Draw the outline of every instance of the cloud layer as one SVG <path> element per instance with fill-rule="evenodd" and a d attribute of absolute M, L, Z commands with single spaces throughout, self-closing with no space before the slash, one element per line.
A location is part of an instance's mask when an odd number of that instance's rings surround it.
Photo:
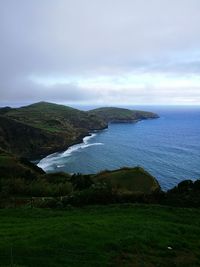
<path fill-rule="evenodd" d="M 15 1 L 7 0 L 0 2 L 0 37 L 1 41 L 0 52 L 0 104 L 20 102 L 33 102 L 43 100 L 58 102 L 82 104 L 182 104 L 200 104 L 200 0 L 194 0 L 100 0 L 61 0 L 57 1 L 51 0 L 21 0 Z"/>

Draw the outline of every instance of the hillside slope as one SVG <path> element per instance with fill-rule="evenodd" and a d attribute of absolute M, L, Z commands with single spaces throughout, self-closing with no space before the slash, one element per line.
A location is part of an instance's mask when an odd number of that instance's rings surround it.
<path fill-rule="evenodd" d="M 30 180 L 46 173 L 40 168 L 35 165 L 24 158 L 19 158 L 5 151 L 0 149 L 0 185 L 4 184 L 2 183 L 1 179 L 7 179 L 7 182 L 9 179 L 22 178 L 26 178 Z M 3 188 L 1 188 L 2 190 L 3 192 Z M 1 189 L 0 192 L 1 194 Z"/>
<path fill-rule="evenodd" d="M 31 105 L 15 109 L 10 110 L 4 115 L 6 116 L 34 127 L 46 130 L 50 132 L 55 132 L 68 131 L 76 129 L 85 130 L 99 129 L 103 128 L 107 126 L 105 122 L 97 116 L 89 114 L 86 112 L 66 106 L 45 102 L 40 102 Z"/>
<path fill-rule="evenodd" d="M 135 122 L 139 120 L 160 118 L 159 117 L 157 114 L 150 112 L 134 110 L 127 109 L 123 108 L 109 107 L 101 107 L 103 108 L 99 108 L 89 111 L 90 114 L 96 115 L 100 117 L 107 122 Z"/>
<path fill-rule="evenodd" d="M 11 119 L 7 117 L 0 116 L 0 147 L 6 150 L 19 156 L 22 156 L 30 158 L 33 157 L 39 157 L 45 154 L 51 153 L 66 146 L 70 143 L 73 136 L 73 132 L 68 130 L 68 135 L 64 136 L 64 134 L 60 133 L 52 133 L 49 131 L 26 124 L 16 120 Z"/>
<path fill-rule="evenodd" d="M 47 174 L 40 168 L 26 159 L 25 158 L 17 157 L 12 154 L 0 149 L 0 194 L 4 191 L 1 187 L 5 183 L 4 179 L 6 179 L 6 185 L 9 180 L 12 182 L 19 178 L 26 179 L 20 183 L 30 181 L 33 179 L 38 180 L 37 179 L 41 180 L 45 177 L 49 181 L 53 179 L 59 186 L 59 182 L 69 180 L 74 185 L 74 189 L 78 191 L 85 189 L 93 185 L 108 185 L 112 192 L 118 194 L 130 193 L 130 194 L 134 193 L 149 194 L 160 190 L 160 186 L 156 179 L 150 173 L 146 172 L 143 168 L 139 167 L 131 168 L 122 168 L 117 170 L 109 171 L 105 171 L 98 174 L 84 175 L 80 174 L 74 175 L 59 173 L 51 174 Z M 23 192 L 20 194 L 23 195 Z"/>
<path fill-rule="evenodd" d="M 81 142 L 83 137 L 93 130 L 100 130 L 108 127 L 108 122 L 134 122 L 139 120 L 158 117 L 158 115 L 150 112 L 136 111 L 118 108 L 102 108 L 89 111 L 83 111 L 62 105 L 44 102 L 40 102 L 31 105 L 19 108 L 0 108 L 0 147 L 19 156 L 31 158 L 40 158 L 51 153 L 63 150 L 76 143 Z"/>
<path fill-rule="evenodd" d="M 32 158 L 41 157 L 59 150 L 63 150 L 74 143 L 81 141 L 82 137 L 92 130 L 98 130 L 107 127 L 107 123 L 97 116 L 65 106 L 45 102 L 41 102 L 29 106 L 13 109 L 1 109 L 3 114 L 0 117 L 0 147 L 18 155 Z"/>
<path fill-rule="evenodd" d="M 94 177 L 95 182 L 103 182 L 109 184 L 115 192 L 120 193 L 144 193 L 149 194 L 156 191 L 160 190 L 160 186 L 158 182 L 151 174 L 147 172 L 142 168 L 141 167 L 129 168 L 128 167 L 112 171 L 105 171 L 98 174 Z"/>

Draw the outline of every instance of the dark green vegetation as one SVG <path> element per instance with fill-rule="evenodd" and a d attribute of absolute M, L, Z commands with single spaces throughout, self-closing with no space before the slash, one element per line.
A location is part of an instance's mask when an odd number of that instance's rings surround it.
<path fill-rule="evenodd" d="M 79 174 L 71 175 L 64 173 L 47 174 L 41 169 L 23 158 L 18 158 L 0 149 L 0 207 L 12 206 L 14 200 L 14 206 L 19 205 L 20 199 L 24 199 L 23 204 L 30 205 L 30 198 L 34 197 L 38 197 L 39 203 L 34 199 L 34 205 L 48 206 L 51 207 L 60 206 L 65 206 L 69 204 L 77 206 L 89 204 L 101 204 L 117 202 L 123 202 L 129 199 L 134 202 L 138 196 L 144 195 L 150 195 L 160 191 L 160 187 L 155 178 L 141 168 L 124 168 L 113 171 L 105 171 L 98 174 L 85 175 Z M 58 199 L 48 201 L 48 199 L 41 203 L 41 197 L 44 198 L 53 197 Z"/>
<path fill-rule="evenodd" d="M 96 116 L 91 116 L 86 112 L 75 109 L 67 106 L 44 102 L 41 102 L 34 104 L 20 108 L 14 109 L 9 110 L 5 115 L 10 118 L 21 122 L 34 127 L 52 132 L 60 132 L 62 131 L 67 132 L 70 128 L 79 129 L 97 129 L 102 128 L 106 126 L 106 124 Z"/>
<path fill-rule="evenodd" d="M 100 117 L 104 120 L 108 122 L 135 122 L 139 120 L 141 120 L 157 118 L 160 117 L 156 114 L 151 112 L 140 111 L 136 110 L 132 110 L 121 108 L 109 107 L 105 107 L 103 108 L 99 108 L 89 111 L 90 114 L 96 115 Z"/>
<path fill-rule="evenodd" d="M 0 226 L 0 266 L 32 267 L 87 266 L 107 266 L 166 267 L 171 266 L 184 267 L 195 267 L 200 266 L 200 209 L 200 179 L 194 182 L 187 180 L 180 183 L 174 188 L 166 192 L 162 191 L 156 179 L 143 169 L 139 167 L 133 168 L 124 168 L 113 171 L 106 171 L 96 174 L 87 175 L 77 174 L 73 175 L 62 173 L 47 174 L 22 156 L 32 157 L 39 156 L 65 148 L 74 143 L 79 141 L 92 130 L 105 128 L 109 122 L 134 122 L 138 120 L 158 117 L 156 114 L 145 112 L 113 108 L 104 108 L 86 112 L 59 105 L 42 102 L 18 109 L 4 108 L 0 109 L 0 209 Z"/>
<path fill-rule="evenodd" d="M 60 105 L 52 104 L 53 103 L 40 102 L 26 107 L 11 109 L 2 109 L 3 115 L 0 115 L 0 147 L 8 151 L 21 156 L 25 156 L 30 158 L 42 156 L 66 148 L 74 143 L 81 141 L 83 136 L 87 135 L 90 130 L 107 128 L 107 123 L 97 116 L 91 115 L 86 112 Z"/>
<path fill-rule="evenodd" d="M 6 107 L 0 109 L 0 148 L 4 149 L 17 155 L 30 158 L 39 158 L 45 155 L 61 150 L 65 149 L 74 143 L 81 142 L 82 138 L 92 131 L 106 128 L 108 126 L 108 122 L 113 121 L 113 113 L 115 117 L 115 120 L 124 121 L 136 121 L 140 119 L 155 118 L 159 117 L 155 114 L 141 111 L 134 111 L 116 108 L 103 108 L 100 113 L 96 110 L 87 112 L 78 110 L 70 107 L 44 102 L 41 102 L 20 108 L 12 108 Z"/>
<path fill-rule="evenodd" d="M 157 180 L 142 168 L 138 167 L 132 168 L 122 168 L 118 170 L 110 171 L 104 171 L 97 174 L 86 175 L 78 174 L 71 175 L 66 173 L 57 173 L 47 174 L 42 170 L 24 158 L 18 158 L 0 149 L 0 207 L 4 208 L 7 207 L 26 206 L 58 208 L 69 206 L 67 205 L 79 206 L 99 204 L 122 203 L 142 203 L 159 204 L 184 207 L 200 207 L 200 179 L 194 182 L 187 180 L 180 183 L 174 188 L 165 192 L 162 191 Z"/>
<path fill-rule="evenodd" d="M 72 192 L 72 184 L 70 181 L 71 176 L 67 174 L 51 174 L 47 175 L 44 171 L 35 165 L 24 158 L 18 158 L 0 149 L 0 207 L 10 206 L 12 202 L 13 198 L 15 198 L 15 206 L 17 202 L 21 203 L 20 199 L 24 199 L 28 197 L 35 197 L 42 196 L 49 197 L 49 196 L 53 197 L 67 195 Z M 30 201 L 25 201 L 20 204 L 26 204 Z"/>
<path fill-rule="evenodd" d="M 110 171 L 105 171 L 100 173 L 95 176 L 95 180 L 101 183 L 107 183 L 112 187 L 113 191 L 117 192 L 118 193 L 126 193 L 128 194 L 133 192 L 138 193 L 142 192 L 148 194 L 160 189 L 160 187 L 156 179 L 143 169 L 138 167 L 136 168 L 123 168 L 118 170 Z"/>
<path fill-rule="evenodd" d="M 30 178 L 28 179 L 36 178 L 38 174 L 39 175 L 45 174 L 45 172 L 40 168 L 26 159 L 24 158 L 18 158 L 9 153 L 5 151 L 0 149 L 0 177 L 9 178 L 7 179 L 14 177 L 18 178 L 21 177 Z"/>
<path fill-rule="evenodd" d="M 6 209 L 0 210 L 0 266 L 37 267 L 49 266 L 50 267 L 61 267 L 65 266 L 76 267 L 84 266 L 87 267 L 97 266 L 102 267 L 107 266 L 112 267 L 127 267 L 131 266 L 138 267 L 175 267 L 195 267 L 200 266 L 200 209 L 187 209 L 163 207 L 152 205 L 114 205 L 105 207 L 94 206 L 81 209 L 54 210 L 26 209 Z"/>
<path fill-rule="evenodd" d="M 81 111 L 67 107 L 48 103 L 39 103 L 23 108 L 16 109 L 6 108 L 0 109 L 0 209 L 0 226 L 0 266 L 32 267 L 39 266 L 57 267 L 61 266 L 78 267 L 82 266 L 93 267 L 102 266 L 117 267 L 126 266 L 145 267 L 166 267 L 170 266 L 185 267 L 195 267 L 200 266 L 200 209 L 200 179 L 194 182 L 187 180 L 180 183 L 174 188 L 166 192 L 162 191 L 156 179 L 143 169 L 139 167 L 133 168 L 124 168 L 113 171 L 106 171 L 96 174 L 87 175 L 77 174 L 73 175 L 62 173 L 47 174 L 22 156 L 31 157 L 48 153 L 64 148 L 78 141 L 91 130 L 106 128 L 108 122 L 134 122 L 141 119 L 156 118 L 157 114 L 112 108 L 103 108 L 88 112 Z M 124 204 L 126 203 L 141 203 L 139 204 Z"/>
<path fill-rule="evenodd" d="M 181 182 L 176 186 L 167 192 L 167 194 L 164 200 L 164 203 L 168 205 L 182 206 L 182 207 L 186 206 L 191 207 L 200 207 L 200 180 L 193 181 L 189 180 L 185 180 Z"/>

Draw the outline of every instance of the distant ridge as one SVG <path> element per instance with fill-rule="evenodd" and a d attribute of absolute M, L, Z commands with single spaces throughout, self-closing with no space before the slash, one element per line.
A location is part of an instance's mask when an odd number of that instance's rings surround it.
<path fill-rule="evenodd" d="M 159 118 L 159 117 L 157 114 L 150 112 L 134 110 L 126 109 L 127 108 L 108 107 L 101 107 L 103 108 L 98 108 L 90 111 L 91 114 L 97 115 L 107 122 L 134 122 L 140 120 L 148 119 Z"/>

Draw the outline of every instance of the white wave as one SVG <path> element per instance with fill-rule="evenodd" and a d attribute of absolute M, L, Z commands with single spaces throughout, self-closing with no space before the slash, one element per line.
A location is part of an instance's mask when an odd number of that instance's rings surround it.
<path fill-rule="evenodd" d="M 56 161 L 57 157 L 47 158 L 48 157 L 44 158 L 36 165 L 39 167 L 43 169 L 44 170 L 53 170 L 56 166 Z"/>
<path fill-rule="evenodd" d="M 83 138 L 83 143 L 86 144 L 88 143 L 88 141 L 97 135 L 96 133 L 92 133 L 92 134 Z"/>
<path fill-rule="evenodd" d="M 64 164 L 62 165 L 57 165 L 57 168 L 61 168 L 65 166 Z"/>
<path fill-rule="evenodd" d="M 62 160 L 63 162 L 63 159 L 70 156 L 73 152 L 81 150 L 91 146 L 94 146 L 103 145 L 103 143 L 89 143 L 89 140 L 96 136 L 96 134 L 94 133 L 89 136 L 84 137 L 83 139 L 83 143 L 77 144 L 70 147 L 65 151 L 61 153 L 54 153 L 40 160 L 37 166 L 43 169 L 44 170 L 54 170 L 55 168 L 59 168 L 64 167 L 64 166 L 61 161 Z"/>
<path fill-rule="evenodd" d="M 102 144 L 104 143 L 93 143 L 91 144 L 86 144 L 82 147 L 80 148 L 82 149 L 92 146 L 104 145 Z"/>
<path fill-rule="evenodd" d="M 63 151 L 62 156 L 69 156 L 75 151 L 79 151 L 77 150 L 83 149 L 90 146 L 97 145 L 103 145 L 103 143 L 93 143 L 89 144 L 89 140 L 96 136 L 96 134 L 92 133 L 94 134 L 92 134 L 89 136 L 84 137 L 83 139 L 83 143 L 77 144 L 70 147 L 64 152 Z"/>
<path fill-rule="evenodd" d="M 79 150 L 82 146 L 82 144 L 76 144 L 78 145 L 74 145 L 68 148 L 67 150 L 60 154 L 60 157 L 65 157 L 70 155 L 75 151 Z"/>

